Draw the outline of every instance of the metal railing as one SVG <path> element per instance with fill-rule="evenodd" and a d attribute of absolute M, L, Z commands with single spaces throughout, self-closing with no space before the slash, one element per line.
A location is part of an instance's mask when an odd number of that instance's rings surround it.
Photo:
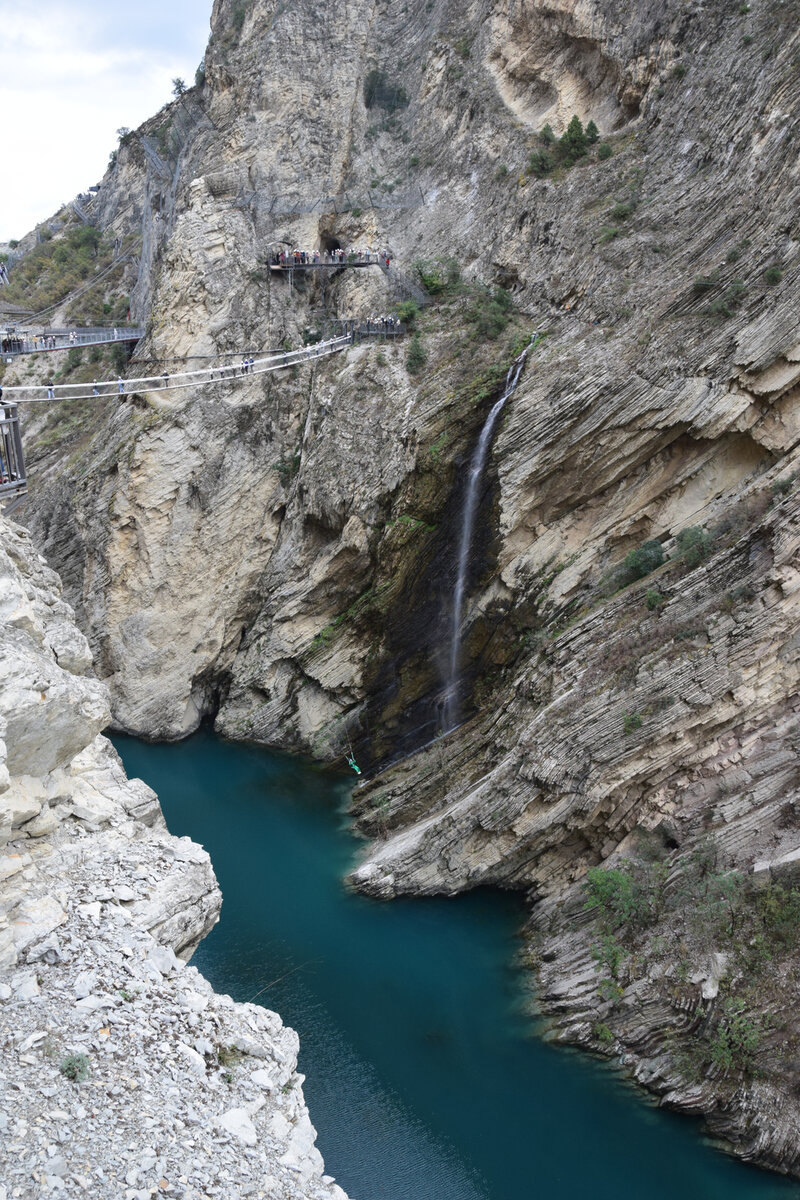
<path fill-rule="evenodd" d="M 120 396 L 143 391 L 152 392 L 223 383 L 246 376 L 280 370 L 344 350 L 354 341 L 355 332 L 349 331 L 339 336 L 295 350 L 277 351 L 264 358 L 243 360 L 241 364 L 221 364 L 189 372 L 173 373 L 166 371 L 160 375 L 70 384 L 16 385 L 4 388 L 5 394 L 13 393 L 14 403 L 60 401 Z"/>
<path fill-rule="evenodd" d="M 144 336 L 144 328 L 86 328 L 69 330 L 47 329 L 37 334 L 28 330 L 19 335 L 9 331 L 0 337 L 0 350 L 4 356 L 8 358 L 23 354 L 42 353 L 91 345 L 112 344 L 116 342 L 125 342 L 138 341 Z"/>
<path fill-rule="evenodd" d="M 22 442 L 20 434 L 18 413 L 16 404 L 1 403 L 0 408 L 0 500 L 20 494 L 26 490 L 27 483 Z"/>

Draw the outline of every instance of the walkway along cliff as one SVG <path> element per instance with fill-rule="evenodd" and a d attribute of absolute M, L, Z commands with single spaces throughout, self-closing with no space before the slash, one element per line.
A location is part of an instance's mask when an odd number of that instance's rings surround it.
<path fill-rule="evenodd" d="M 354 881 L 374 894 L 453 892 L 480 885 L 521 888 L 530 899 L 529 958 L 556 1035 L 619 1058 L 666 1102 L 702 1115 L 739 1155 L 795 1174 L 798 1116 L 792 1081 L 797 953 L 793 856 L 800 847 L 797 783 L 797 500 L 799 387 L 796 24 L 790 5 L 576 4 L 349 4 L 345 9 L 216 0 L 203 81 L 125 140 L 92 205 L 91 221 L 139 253 L 128 275 L 133 317 L 147 328 L 128 371 L 132 377 L 238 352 L 327 336 L 326 322 L 402 307 L 412 337 L 402 344 L 363 345 L 305 368 L 251 380 L 233 394 L 135 392 L 119 404 L 30 412 L 25 427 L 30 492 L 25 515 L 37 544 L 61 574 L 121 728 L 159 738 L 182 738 L 207 717 L 225 734 L 336 759 L 351 745 L 370 782 L 355 792 L 354 817 L 372 842 Z M 482 428 L 532 330 L 543 334 L 496 426 L 475 521 L 468 619 L 461 647 L 463 724 L 439 740 L 466 474 Z M 276 246 L 332 251 L 378 245 L 391 251 L 390 273 L 364 271 L 295 273 L 293 288 L 269 265 Z M 401 47 L 402 67 L 384 63 L 383 46 Z M 418 306 L 404 279 L 430 302 Z"/>

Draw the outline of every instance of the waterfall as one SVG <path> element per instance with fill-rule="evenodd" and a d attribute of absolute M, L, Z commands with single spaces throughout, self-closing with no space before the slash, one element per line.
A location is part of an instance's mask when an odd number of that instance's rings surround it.
<path fill-rule="evenodd" d="M 535 336 L 509 368 L 502 393 L 489 412 L 471 459 L 458 550 L 458 566 L 453 602 L 450 649 L 443 707 L 443 732 L 447 733 L 457 725 L 459 718 L 459 697 L 462 619 L 469 564 L 480 492 L 480 485 L 496 424 L 506 402 L 514 394 L 527 354 L 535 340 Z"/>

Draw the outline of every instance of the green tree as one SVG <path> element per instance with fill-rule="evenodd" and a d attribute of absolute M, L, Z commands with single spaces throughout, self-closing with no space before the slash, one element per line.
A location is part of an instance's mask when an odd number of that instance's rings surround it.
<path fill-rule="evenodd" d="M 642 578 L 658 568 L 665 562 L 663 548 L 657 539 L 650 539 L 627 554 L 623 564 L 631 579 L 637 579 Z"/>
<path fill-rule="evenodd" d="M 610 158 L 613 152 L 610 143 L 604 142 L 599 144 L 597 153 L 598 160 L 604 161 Z"/>
<path fill-rule="evenodd" d="M 593 120 L 590 120 L 586 127 L 585 134 L 587 143 L 592 145 L 598 142 L 599 136 L 599 132 L 598 128 Z"/>
<path fill-rule="evenodd" d="M 586 153 L 587 140 L 582 124 L 578 116 L 574 115 L 560 141 L 560 147 L 565 159 L 569 163 L 573 162 Z"/>
<path fill-rule="evenodd" d="M 556 139 L 554 132 L 550 124 L 546 123 L 539 133 L 539 140 L 546 146 L 551 146 L 555 143 Z"/>
<path fill-rule="evenodd" d="M 606 935 L 599 944 L 592 947 L 591 952 L 592 956 L 600 965 L 605 967 L 613 981 L 618 981 L 620 967 L 625 956 L 624 952 L 612 935 Z"/>
<path fill-rule="evenodd" d="M 406 368 L 410 374 L 418 374 L 424 366 L 427 360 L 427 353 L 424 347 L 419 333 L 417 332 L 412 336 L 406 358 Z"/>
<path fill-rule="evenodd" d="M 475 288 L 471 305 L 464 311 L 464 322 L 470 326 L 473 337 L 479 341 L 494 340 L 504 331 L 510 320 L 513 312 L 513 301 L 510 293 L 500 287 L 491 290 L 485 287 Z"/>
<path fill-rule="evenodd" d="M 707 558 L 711 552 L 712 540 L 711 536 L 703 526 L 693 526 L 680 531 L 677 537 L 677 543 L 678 549 L 687 567 L 694 568 Z"/>
<path fill-rule="evenodd" d="M 409 330 L 413 329 L 415 322 L 420 310 L 416 301 L 412 299 L 408 299 L 397 304 L 395 310 L 397 317 Z"/>
<path fill-rule="evenodd" d="M 172 81 L 172 93 L 177 99 L 183 96 L 187 90 L 185 82 L 181 77 L 175 77 Z"/>
<path fill-rule="evenodd" d="M 739 998 L 731 998 L 726 1001 L 723 1014 L 711 1043 L 711 1053 L 712 1061 L 726 1072 L 733 1068 L 745 1072 L 751 1072 L 755 1066 L 756 1056 L 762 1041 L 763 1029 L 760 1017 L 748 1012 L 745 1002 Z"/>
<path fill-rule="evenodd" d="M 630 863 L 618 868 L 592 868 L 587 872 L 585 889 L 586 897 L 585 909 L 596 913 L 600 918 L 603 928 L 609 932 L 621 926 L 628 928 L 641 928 L 651 923 L 660 909 L 660 883 L 658 888 L 651 887 L 647 879 L 639 877 Z"/>
<path fill-rule="evenodd" d="M 530 154 L 528 166 L 529 173 L 540 179 L 548 175 L 553 168 L 554 164 L 553 158 L 547 151 L 541 150 L 535 150 Z"/>

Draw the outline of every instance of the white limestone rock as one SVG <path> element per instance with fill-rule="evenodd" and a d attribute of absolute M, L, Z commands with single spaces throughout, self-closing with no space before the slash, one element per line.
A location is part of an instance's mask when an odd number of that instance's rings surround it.
<path fill-rule="evenodd" d="M 89 665 L 54 576 L 31 551 L 26 537 L 0 520 L 0 612 L 9 618 L 0 630 L 0 721 L 21 738 L 0 778 L 0 842 L 7 847 L 0 857 L 0 1040 L 16 1050 L 3 1058 L 5 1106 L 0 1111 L 0 1134 L 12 1127 L 40 1168 L 35 1177 L 15 1160 L 8 1167 L 13 1194 L 24 1200 L 65 1194 L 72 1185 L 100 1200 L 119 1200 L 121 1180 L 129 1195 L 149 1197 L 165 1177 L 172 1181 L 186 1174 L 186 1153 L 177 1133 L 202 1128 L 214 1133 L 195 1145 L 192 1169 L 219 1180 L 224 1195 L 274 1182 L 272 1194 L 282 1200 L 347 1200 L 324 1173 L 312 1140 L 298 1081 L 288 1099 L 280 1089 L 295 1073 L 298 1042 L 273 1013 L 218 995 L 185 959 L 218 918 L 221 899 L 208 854 L 188 839 L 173 839 L 166 831 L 156 795 L 140 781 L 129 781 L 112 746 L 97 730 L 107 718 L 106 686 L 81 674 Z M 69 1082 L 58 1067 L 71 1054 L 101 1090 L 102 1103 L 81 1104 L 85 1084 Z M 82 1169 L 76 1170 L 64 1151 L 79 1125 Z M 217 1058 L 221 1046 L 237 1048 L 243 1059 L 224 1069 Z M 270 1119 L 278 1114 L 287 1127 L 279 1144 L 270 1133 Z M 253 1068 L 269 1061 L 270 1074 Z M 45 699 L 33 694 L 42 682 Z"/>

